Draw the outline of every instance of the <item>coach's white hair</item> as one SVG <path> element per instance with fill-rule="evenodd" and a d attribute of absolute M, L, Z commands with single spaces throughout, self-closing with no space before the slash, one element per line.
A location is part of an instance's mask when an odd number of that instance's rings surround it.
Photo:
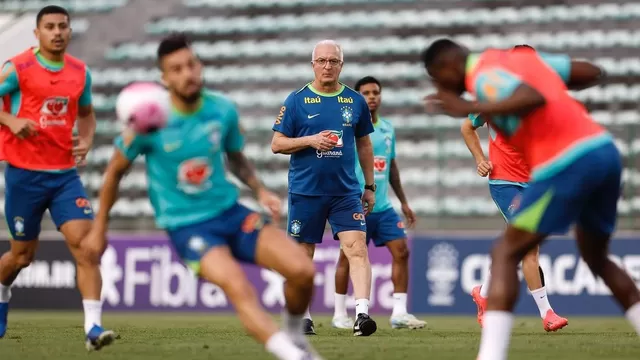
<path fill-rule="evenodd" d="M 312 61 L 315 61 L 316 49 L 320 46 L 324 45 L 328 45 L 335 46 L 338 51 L 340 61 L 343 61 L 344 59 L 343 51 L 341 45 L 339 44 L 334 40 L 326 39 L 328 40 L 323 40 L 317 43 L 314 47 L 312 54 Z"/>

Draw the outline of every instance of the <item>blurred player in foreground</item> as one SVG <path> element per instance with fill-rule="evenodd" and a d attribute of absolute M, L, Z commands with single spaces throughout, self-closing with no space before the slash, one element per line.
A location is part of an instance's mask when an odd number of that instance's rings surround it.
<path fill-rule="evenodd" d="M 424 65 L 438 87 L 438 93 L 427 98 L 451 116 L 464 117 L 470 114 L 480 114 L 514 146 L 522 152 L 525 160 L 531 167 L 531 180 L 522 195 L 519 207 L 513 215 L 505 232 L 492 251 L 492 276 L 478 360 L 506 360 L 513 323 L 512 311 L 518 296 L 517 266 L 524 256 L 542 242 L 550 234 L 566 230 L 571 224 L 576 223 L 576 238 L 582 256 L 594 274 L 602 278 L 626 312 L 626 316 L 640 335 L 640 293 L 630 276 L 608 258 L 608 245 L 615 227 L 622 169 L 621 158 L 611 135 L 591 119 L 584 106 L 571 97 L 564 82 L 535 52 L 528 49 L 500 50 L 491 49 L 479 54 L 472 54 L 465 48 L 446 38 L 435 42 L 422 54 Z M 466 89 L 478 100 L 473 102 L 459 98 Z"/>
<path fill-rule="evenodd" d="M 274 153 L 291 154 L 289 173 L 289 234 L 302 244 L 312 259 L 316 244 L 321 243 L 327 219 L 331 225 L 334 239 L 338 240 L 350 264 L 350 272 L 356 299 L 356 318 L 353 328 L 354 336 L 369 336 L 377 330 L 376 322 L 368 316 L 368 310 L 371 285 L 371 270 L 366 243 L 365 205 L 369 211 L 374 208 L 376 187 L 373 174 L 373 152 L 369 134 L 374 131 L 369 110 L 365 100 L 360 94 L 339 82 L 339 76 L 343 66 L 343 51 L 335 41 L 326 40 L 317 44 L 312 53 L 312 64 L 315 80 L 289 95 L 285 101 L 273 127 L 272 149 Z M 365 179 L 364 193 L 362 193 L 355 170 L 357 154 Z M 304 332 L 309 335 L 315 334 L 314 325 L 307 311 Z"/>
<path fill-rule="evenodd" d="M 409 206 L 401 184 L 399 168 L 395 156 L 395 132 L 391 122 L 380 117 L 378 111 L 381 104 L 381 95 L 382 87 L 379 81 L 372 77 L 366 77 L 356 82 L 355 89 L 364 96 L 370 111 L 375 130 L 370 136 L 373 147 L 374 157 L 374 176 L 377 187 L 375 206 L 366 217 L 367 245 L 372 238 L 376 247 L 387 246 L 392 256 L 392 281 L 394 285 L 393 297 L 394 301 L 393 311 L 390 320 L 392 328 L 408 328 L 415 329 L 422 328 L 427 324 L 407 312 L 407 296 L 409 269 L 408 260 L 409 254 L 404 223 L 393 208 L 389 196 L 389 183 L 402 204 L 402 211 L 407 221 L 408 228 L 412 228 L 416 220 L 415 215 Z M 353 321 L 347 316 L 346 301 L 348 287 L 349 261 L 341 250 L 335 276 L 335 311 L 332 323 L 333 327 L 345 329 L 351 328 Z M 366 183 L 358 163 L 356 163 L 358 179 L 362 189 Z"/>
<path fill-rule="evenodd" d="M 31 48 L 11 59 L 5 64 L 0 77 L 0 96 L 4 98 L 4 112 L 0 112 L 0 138 L 2 158 L 8 163 L 5 173 L 6 191 L 5 214 L 12 238 L 10 251 L 4 254 L 0 260 L 0 338 L 5 334 L 11 285 L 22 269 L 28 266 L 34 258 L 38 242 L 43 214 L 48 209 L 57 228 L 62 233 L 77 264 L 77 282 L 82 296 L 85 316 L 86 345 L 89 350 L 97 350 L 113 341 L 115 334 L 101 327 L 101 293 L 102 281 L 99 266 L 101 256 L 106 246 L 106 242 L 91 242 L 84 239 L 91 228 L 93 212 L 75 166 L 83 162 L 92 145 L 96 124 L 92 103 L 90 71 L 82 61 L 65 53 L 71 36 L 70 18 L 66 9 L 56 6 L 46 6 L 37 14 L 35 34 L 39 42 L 39 48 Z M 77 119 L 78 138 L 73 138 L 73 129 Z"/>
<path fill-rule="evenodd" d="M 500 133 L 480 115 L 472 114 L 462 124 L 461 131 L 466 144 L 476 161 L 478 174 L 484 177 L 489 176 L 489 187 L 491 196 L 503 216 L 508 223 L 513 213 L 518 207 L 518 203 L 530 177 L 530 169 L 523 156 L 518 150 L 508 143 L 504 136 Z M 544 283 L 544 273 L 539 264 L 539 248 L 537 245 L 533 250 L 526 254 L 522 262 L 522 270 L 530 292 L 536 303 L 546 331 L 556 331 L 568 325 L 568 320 L 557 315 L 551 307 Z M 598 67 L 586 61 L 573 60 L 568 56 L 538 52 L 541 59 L 555 71 L 570 89 L 580 90 L 595 84 L 602 78 L 603 71 Z M 482 317 L 486 309 L 490 278 L 490 273 L 485 279 L 483 284 L 474 288 L 472 292 L 472 296 L 478 308 L 478 322 L 482 327 Z M 489 129 L 489 161 L 484 155 L 476 129 L 486 124 Z M 514 48 L 535 51 L 532 47 L 525 45 L 519 45 Z M 562 229 L 560 233 L 565 233 L 567 229 Z"/>
<path fill-rule="evenodd" d="M 314 266 L 303 250 L 282 231 L 261 216 L 238 203 L 239 190 L 225 178 L 225 153 L 229 163 L 230 171 L 252 189 L 260 203 L 269 209 L 276 221 L 281 207 L 281 200 L 264 187 L 256 176 L 252 165 L 242 153 L 244 138 L 241 132 L 237 110 L 231 101 L 222 95 L 203 91 L 202 73 L 203 65 L 191 49 L 188 41 L 183 35 L 174 35 L 163 40 L 158 47 L 158 62 L 164 83 L 169 89 L 172 112 L 165 128 L 148 134 L 136 134 L 128 129 L 115 140 L 116 150 L 106 170 L 103 187 L 100 193 L 100 209 L 90 236 L 95 240 L 106 238 L 109 212 L 116 200 L 120 181 L 136 157 L 142 155 L 146 157 L 146 167 L 149 178 L 149 196 L 155 211 L 157 225 L 166 230 L 175 249 L 187 266 L 204 279 L 221 287 L 234 306 L 241 321 L 249 333 L 280 360 L 320 359 L 306 342 L 295 344 L 288 335 L 280 331 L 270 316 L 261 306 L 254 289 L 244 273 L 238 261 L 252 263 L 279 272 L 286 279 L 285 290 L 288 312 L 301 316 L 311 300 L 313 288 Z"/>

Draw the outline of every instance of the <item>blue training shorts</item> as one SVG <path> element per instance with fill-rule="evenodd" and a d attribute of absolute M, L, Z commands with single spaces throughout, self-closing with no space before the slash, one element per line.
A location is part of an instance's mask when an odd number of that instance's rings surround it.
<path fill-rule="evenodd" d="M 336 196 L 309 196 L 290 193 L 288 201 L 289 208 L 288 223 L 288 234 L 299 242 L 304 243 L 318 244 L 322 242 L 326 221 L 328 220 L 331 226 L 334 239 L 338 241 L 338 233 L 346 231 L 361 231 L 366 232 L 366 222 L 363 211 L 360 195 Z"/>
<path fill-rule="evenodd" d="M 557 174 L 547 179 L 531 182 L 523 192 L 520 206 L 513 215 L 510 224 L 514 227 L 534 233 L 545 234 L 552 234 L 566 229 L 575 222 L 583 229 L 606 235 L 613 233 L 616 224 L 617 214 L 617 204 L 621 190 L 621 178 L 622 166 L 620 154 L 613 142 L 609 142 L 583 155 Z"/>
<path fill-rule="evenodd" d="M 390 208 L 382 211 L 371 213 L 366 216 L 367 240 L 368 245 L 371 239 L 376 247 L 382 247 L 391 241 L 406 238 L 406 233 L 403 221 L 393 208 Z"/>
<path fill-rule="evenodd" d="M 515 210 L 518 206 L 525 187 L 514 184 L 489 184 L 490 195 L 506 222 L 509 222 Z"/>
<path fill-rule="evenodd" d="M 186 265 L 196 273 L 199 273 L 201 259 L 211 248 L 219 246 L 228 246 L 235 258 L 242 262 L 255 264 L 256 247 L 259 234 L 264 226 L 270 221 L 257 213 L 237 203 L 235 205 L 214 218 L 198 223 L 169 230 L 167 232 L 176 251 Z"/>
<path fill-rule="evenodd" d="M 28 241 L 38 239 L 41 229 L 41 223 L 44 213 L 48 209 L 55 224 L 58 229 L 65 223 L 71 220 L 83 219 L 92 220 L 94 215 L 93 211 L 78 173 L 75 169 L 62 172 L 50 172 L 26 170 L 7 165 L 5 172 L 5 212 L 8 225 L 12 238 L 16 240 Z"/>

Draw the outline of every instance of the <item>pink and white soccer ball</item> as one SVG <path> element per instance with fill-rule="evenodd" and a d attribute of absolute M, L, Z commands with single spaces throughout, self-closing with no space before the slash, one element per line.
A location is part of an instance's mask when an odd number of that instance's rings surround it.
<path fill-rule="evenodd" d="M 166 125 L 170 111 L 170 102 L 168 92 L 161 86 L 155 83 L 147 82 L 138 82 L 127 86 L 119 94 L 116 101 L 116 112 L 118 120 L 127 127 L 132 129 L 136 133 L 144 134 L 152 132 L 162 128 Z"/>

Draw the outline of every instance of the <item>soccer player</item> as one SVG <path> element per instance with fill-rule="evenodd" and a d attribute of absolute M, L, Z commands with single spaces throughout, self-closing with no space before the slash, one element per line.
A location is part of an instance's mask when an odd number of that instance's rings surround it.
<path fill-rule="evenodd" d="M 6 195 L 5 212 L 11 235 L 11 249 L 0 258 L 0 338 L 6 333 L 8 305 L 11 296 L 10 287 L 22 269 L 30 265 L 35 255 L 44 212 L 48 209 L 57 228 L 62 233 L 77 264 L 77 281 L 83 300 L 85 319 L 86 346 L 90 350 L 97 350 L 113 341 L 115 334 L 101 327 L 101 292 L 102 282 L 99 265 L 106 242 L 93 243 L 85 239 L 92 226 L 93 212 L 76 169 L 76 164 L 81 164 L 92 145 L 96 124 L 92 103 L 90 71 L 82 61 L 66 53 L 71 34 L 69 12 L 58 6 L 46 6 L 37 13 L 35 34 L 40 46 L 25 51 L 6 62 L 0 76 L 0 95 L 3 99 L 4 111 L 0 111 L 0 143 L 2 147 L 2 159 L 8 163 L 5 172 Z M 78 138 L 73 138 L 72 133 L 77 117 Z"/>
<path fill-rule="evenodd" d="M 492 252 L 492 274 L 478 360 L 506 360 L 513 323 L 512 311 L 518 294 L 517 266 L 525 254 L 537 246 L 550 234 L 561 231 L 576 223 L 576 238 L 581 255 L 594 274 L 602 278 L 626 313 L 628 320 L 640 335 L 640 293 L 630 276 L 608 258 L 608 247 L 617 217 L 617 202 L 620 194 L 622 165 L 620 155 L 610 134 L 591 119 L 584 106 L 570 96 L 563 81 L 535 52 L 528 49 L 502 50 L 491 49 L 479 54 L 472 54 L 465 48 L 448 39 L 435 41 L 422 55 L 424 65 L 438 87 L 438 93 L 427 97 L 450 115 L 460 117 L 479 113 L 514 146 L 520 150 L 531 169 L 531 178 L 502 238 L 498 240 Z M 466 89 L 478 100 L 473 102 L 459 98 Z"/>
<path fill-rule="evenodd" d="M 472 114 L 462 124 L 461 131 L 466 144 L 477 163 L 477 173 L 483 177 L 489 176 L 489 187 L 491 196 L 507 223 L 517 207 L 523 191 L 526 187 L 530 176 L 529 167 L 521 153 L 507 142 L 505 138 L 489 124 L 489 161 L 484 154 L 476 130 L 487 123 L 479 114 Z M 522 264 L 522 270 L 530 292 L 536 303 L 546 331 L 556 331 L 568 325 L 568 320 L 557 315 L 551 307 L 544 285 L 544 273 L 538 262 L 539 250 L 537 246 L 524 256 Z M 603 74 L 603 70 L 586 61 L 574 60 L 567 56 L 539 52 L 538 54 L 561 78 L 570 89 L 582 89 L 591 84 L 596 84 Z M 487 305 L 487 299 L 490 275 L 485 278 L 483 285 L 473 288 L 472 297 L 478 308 L 478 322 L 482 327 L 482 318 Z M 514 48 L 535 50 L 527 45 L 519 45 Z M 564 228 L 562 233 L 567 232 Z"/>
<path fill-rule="evenodd" d="M 238 113 L 232 101 L 220 94 L 204 91 L 202 77 L 203 65 L 191 48 L 189 40 L 184 35 L 172 35 L 160 41 L 157 58 L 164 84 L 168 87 L 172 109 L 167 126 L 159 131 L 147 134 L 136 134 L 128 129 L 115 140 L 116 150 L 105 172 L 103 188 L 100 193 L 100 209 L 90 236 L 100 242 L 106 237 L 110 210 L 116 201 L 120 181 L 135 159 L 141 155 L 145 156 L 147 173 L 149 177 L 149 194 L 158 227 L 165 229 L 175 249 L 187 266 L 204 279 L 221 287 L 232 303 L 247 331 L 279 359 L 287 360 L 318 359 L 302 334 L 302 323 L 297 324 L 302 341 L 295 343 L 287 334 L 280 332 L 268 313 L 262 308 L 254 289 L 238 262 L 253 263 L 280 273 L 286 278 L 285 291 L 288 312 L 301 316 L 311 300 L 313 288 L 314 266 L 303 250 L 282 231 L 261 216 L 238 203 L 239 191 L 226 177 L 225 156 L 229 163 L 229 170 L 253 191 L 260 203 L 269 209 L 276 221 L 281 207 L 281 200 L 265 188 L 256 176 L 252 165 L 242 153 L 244 138 L 239 124 Z"/>
<path fill-rule="evenodd" d="M 362 95 L 339 82 L 339 76 L 343 66 L 343 51 L 337 43 L 331 40 L 325 40 L 317 44 L 312 53 L 312 66 L 315 76 L 314 81 L 288 95 L 273 127 L 272 152 L 291 155 L 289 173 L 289 202 L 288 233 L 302 244 L 312 259 L 316 244 L 321 243 L 327 219 L 331 225 L 334 239 L 339 240 L 350 265 L 350 272 L 356 299 L 356 319 L 353 325 L 354 336 L 369 336 L 377 330 L 377 324 L 368 315 L 369 298 L 371 286 L 371 271 L 365 239 L 366 231 L 365 211 L 374 209 L 376 187 L 373 174 L 373 153 L 369 134 L 374 131 L 368 106 Z M 365 180 L 364 194 L 361 190 L 355 170 L 356 154 L 361 165 Z M 305 333 L 309 335 L 315 334 L 314 324 L 308 311 L 305 315 Z"/>
<path fill-rule="evenodd" d="M 398 165 L 395 159 L 395 134 L 393 126 L 390 121 L 379 116 L 379 108 L 381 104 L 381 95 L 382 87 L 379 81 L 373 77 L 368 76 L 359 80 L 355 85 L 355 90 L 360 92 L 366 100 L 376 132 L 370 135 L 374 153 L 374 176 L 377 187 L 375 205 L 366 218 L 366 226 L 367 230 L 366 239 L 368 244 L 372 238 L 376 247 L 387 246 L 392 256 L 392 279 L 394 286 L 393 298 L 394 302 L 393 310 L 390 320 L 392 328 L 408 328 L 415 329 L 422 328 L 427 324 L 407 312 L 408 264 L 409 251 L 407 245 L 405 227 L 401 219 L 393 208 L 390 201 L 388 191 L 390 184 L 401 203 L 401 209 L 407 221 L 407 227 L 412 229 L 416 220 L 414 212 L 410 208 L 401 183 Z M 335 277 L 335 311 L 332 323 L 333 327 L 347 329 L 351 327 L 354 322 L 347 316 L 346 301 L 348 286 L 349 263 L 343 251 L 340 251 Z M 362 188 L 365 184 L 364 175 L 356 162 L 358 179 Z"/>

